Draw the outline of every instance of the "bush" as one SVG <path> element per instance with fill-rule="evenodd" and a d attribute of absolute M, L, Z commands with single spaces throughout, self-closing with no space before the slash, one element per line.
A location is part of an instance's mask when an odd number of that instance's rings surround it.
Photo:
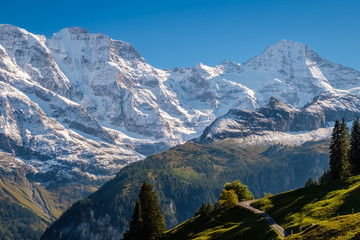
<path fill-rule="evenodd" d="M 224 208 L 226 209 L 230 209 L 234 207 L 238 204 L 238 199 L 237 195 L 234 190 L 230 189 L 232 190 L 223 190 L 222 194 L 220 196 L 219 201 L 219 205 Z"/>

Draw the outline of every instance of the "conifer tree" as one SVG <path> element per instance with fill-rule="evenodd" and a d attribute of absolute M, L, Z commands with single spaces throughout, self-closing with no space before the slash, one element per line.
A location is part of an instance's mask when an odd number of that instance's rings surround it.
<path fill-rule="evenodd" d="M 352 127 L 350 143 L 349 164 L 350 162 L 351 168 L 351 172 L 353 175 L 357 175 L 360 174 L 360 129 L 359 118 L 357 117 L 354 121 Z"/>
<path fill-rule="evenodd" d="M 132 217 L 129 223 L 129 228 L 125 234 L 123 239 L 132 240 L 141 239 L 144 237 L 142 231 L 143 221 L 141 215 L 142 217 L 142 212 L 141 203 L 139 199 L 137 199 L 135 205 Z"/>
<path fill-rule="evenodd" d="M 137 200 L 135 206 L 133 215 L 131 220 L 129 224 L 129 229 L 124 235 L 124 240 L 142 239 L 143 240 L 157 240 L 162 238 L 165 231 L 165 221 L 162 215 L 155 191 L 152 185 L 146 182 L 144 182 L 142 186 Z"/>
<path fill-rule="evenodd" d="M 330 146 L 330 163 L 329 161 L 330 169 L 331 180 L 341 179 L 350 175 L 350 170 L 348 161 L 349 145 L 349 136 L 348 129 L 346 125 L 345 119 L 343 119 L 341 125 L 337 119 L 333 129 L 332 136 Z"/>

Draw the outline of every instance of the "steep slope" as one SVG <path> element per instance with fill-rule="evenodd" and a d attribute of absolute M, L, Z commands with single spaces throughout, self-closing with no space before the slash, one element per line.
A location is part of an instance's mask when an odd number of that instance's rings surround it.
<path fill-rule="evenodd" d="M 4 194 L 0 192 L 0 229 L 1 239 L 8 240 L 16 239 L 23 240 L 35 240 L 39 239 L 45 228 L 46 228 L 47 224 L 43 222 L 41 218 L 33 212 L 28 209 L 24 208 L 9 200 Z"/>
<path fill-rule="evenodd" d="M 189 239 L 210 239 L 214 240 L 231 239 L 252 239 L 263 240 L 267 239 L 272 240 L 277 239 L 281 239 L 277 234 L 260 216 L 238 207 L 234 208 L 229 210 L 217 210 L 207 215 L 202 216 L 200 215 L 188 220 L 176 227 L 166 232 L 165 239 L 172 240 Z"/>
<path fill-rule="evenodd" d="M 183 221 L 192 217 L 196 209 L 204 202 L 216 202 L 225 182 L 231 182 L 237 179 L 248 185 L 250 190 L 257 196 L 261 196 L 265 192 L 271 192 L 275 193 L 295 188 L 302 186 L 308 177 L 318 177 L 328 166 L 328 141 L 308 143 L 301 146 L 290 147 L 281 145 L 269 147 L 268 146 L 242 147 L 236 143 L 227 140 L 220 143 L 205 145 L 201 144 L 189 143 L 175 147 L 162 153 L 149 157 L 143 161 L 134 163 L 120 170 L 117 176 L 89 197 L 76 203 L 67 211 L 52 225 L 46 231 L 41 239 L 87 239 L 91 236 L 95 239 L 119 238 L 127 227 L 127 222 L 131 216 L 134 203 L 141 185 L 145 181 L 151 182 L 156 188 L 168 228 L 172 227 Z"/>
<path fill-rule="evenodd" d="M 254 207 L 264 209 L 280 224 L 287 229 L 287 231 L 296 234 L 289 239 L 357 239 L 360 235 L 357 227 L 360 223 L 359 218 L 360 205 L 358 201 L 360 194 L 359 190 L 360 182 L 360 175 L 343 180 L 339 180 L 316 186 L 313 186 L 272 196 L 268 198 L 261 199 L 253 204 Z M 356 212 L 356 216 L 351 214 Z"/>
<path fill-rule="evenodd" d="M 63 206 L 54 203 L 55 196 L 53 196 L 41 186 L 30 181 L 27 177 L 33 173 L 34 169 L 29 168 L 24 162 L 0 151 L 0 229 L 1 239 L 39 239 L 41 235 L 48 225 L 52 222 L 55 217 L 59 217 L 64 210 L 62 207 L 68 206 L 70 203 L 66 203 L 65 197 L 63 201 Z"/>
<path fill-rule="evenodd" d="M 277 222 L 286 227 L 288 232 L 292 234 L 285 239 L 330 239 L 358 239 L 360 235 L 359 227 L 360 205 L 358 201 L 359 196 L 360 176 L 356 176 L 347 179 L 334 181 L 324 184 L 312 186 L 263 198 L 253 203 L 252 206 L 263 210 L 270 214 Z M 265 239 L 269 232 L 264 225 L 265 221 L 261 219 L 259 215 L 257 221 L 255 216 L 247 210 L 242 210 L 238 207 L 228 210 L 217 210 L 207 215 L 195 217 L 184 222 L 166 233 L 166 239 L 241 239 L 241 235 L 245 239 Z M 273 234 L 272 239 L 277 238 Z M 235 227 L 239 224 L 241 227 Z"/>

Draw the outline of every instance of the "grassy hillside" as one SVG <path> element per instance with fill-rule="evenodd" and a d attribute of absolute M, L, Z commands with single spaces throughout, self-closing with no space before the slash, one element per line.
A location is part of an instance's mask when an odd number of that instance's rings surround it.
<path fill-rule="evenodd" d="M 130 165 L 120 170 L 116 177 L 107 183 L 95 193 L 83 200 L 75 204 L 54 224 L 46 232 L 43 239 L 58 239 L 62 230 L 66 228 L 67 232 L 61 236 L 75 239 L 90 231 L 103 236 L 120 234 L 127 229 L 127 222 L 131 215 L 135 200 L 141 185 L 145 181 L 152 182 L 159 196 L 160 204 L 164 213 L 168 228 L 175 226 L 179 223 L 192 217 L 194 212 L 204 202 L 213 202 L 217 201 L 224 184 L 239 179 L 248 186 L 255 196 L 262 196 L 264 192 L 276 193 L 303 186 L 305 181 L 310 177 L 316 178 L 322 174 L 323 170 L 328 168 L 328 141 L 309 143 L 295 147 L 282 146 L 260 147 L 242 147 L 231 141 L 224 141 L 206 145 L 191 143 L 184 144 Z M 99 229 L 95 222 L 105 220 L 115 229 L 116 233 L 110 232 L 106 229 Z M 87 227 L 80 229 L 76 226 L 82 225 Z"/>
<path fill-rule="evenodd" d="M 313 240 L 342 239 L 360 239 L 360 175 L 348 179 L 335 181 L 323 184 L 299 189 L 263 198 L 253 203 L 252 206 L 263 210 L 270 214 L 272 217 L 290 233 L 293 234 L 286 239 L 309 239 Z M 235 208 L 230 210 L 218 210 L 213 212 L 208 216 L 199 216 L 189 219 L 166 233 L 166 239 L 267 239 L 275 239 L 279 237 L 260 216 L 239 208 Z"/>
<path fill-rule="evenodd" d="M 360 238 L 360 231 L 359 227 L 360 223 L 360 175 L 343 180 L 339 180 L 316 186 L 304 188 L 289 192 L 284 193 L 261 199 L 253 204 L 254 207 L 264 210 L 268 213 L 281 225 L 289 232 L 296 234 L 291 239 L 352 239 L 357 236 L 356 240 Z M 352 214 L 353 210 L 355 214 Z"/>
<path fill-rule="evenodd" d="M 280 239 L 277 233 L 258 215 L 252 213 L 239 207 L 228 210 L 217 210 L 207 215 L 201 216 L 199 215 L 166 232 L 165 240 L 181 240 L 185 239 L 192 240 L 190 239 L 204 240 L 208 239 L 217 240 L 228 239 L 226 240 L 237 239 L 254 239 L 261 240 L 270 239 L 268 240 Z"/>
<path fill-rule="evenodd" d="M 337 217 L 331 218 L 328 220 L 318 222 L 312 226 L 305 230 L 300 233 L 294 234 L 287 239 L 295 240 L 300 239 L 305 240 L 303 239 L 320 240 L 340 240 L 351 239 L 355 240 L 360 239 L 360 212 L 352 215 L 345 215 Z"/>

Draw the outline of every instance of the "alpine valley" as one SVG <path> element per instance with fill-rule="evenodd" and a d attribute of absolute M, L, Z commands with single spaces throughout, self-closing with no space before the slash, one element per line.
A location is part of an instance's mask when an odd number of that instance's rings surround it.
<path fill-rule="evenodd" d="M 309 177 L 318 178 L 328 167 L 328 143 L 334 120 L 344 118 L 349 122 L 360 114 L 360 72 L 323 59 L 303 43 L 282 40 L 269 47 L 261 54 L 242 64 L 224 61 L 213 68 L 200 63 L 191 68 L 157 69 L 148 64 L 132 45 L 75 27 L 61 30 L 48 39 L 44 36 L 35 35 L 15 26 L 2 24 L 0 28 L 0 214 L 4 220 L 10 208 L 16 223 L 10 231 L 5 222 L 0 222 L 0 233 L 8 239 L 38 239 L 47 226 L 59 218 L 43 235 L 43 239 L 119 239 L 126 229 L 140 185 L 145 180 L 150 181 L 157 190 L 168 228 L 190 218 L 202 202 L 215 201 L 219 195 L 224 183 L 239 179 L 258 197 L 267 192 L 276 193 L 300 187 Z M 23 219 L 24 213 L 30 216 L 31 224 Z"/>

